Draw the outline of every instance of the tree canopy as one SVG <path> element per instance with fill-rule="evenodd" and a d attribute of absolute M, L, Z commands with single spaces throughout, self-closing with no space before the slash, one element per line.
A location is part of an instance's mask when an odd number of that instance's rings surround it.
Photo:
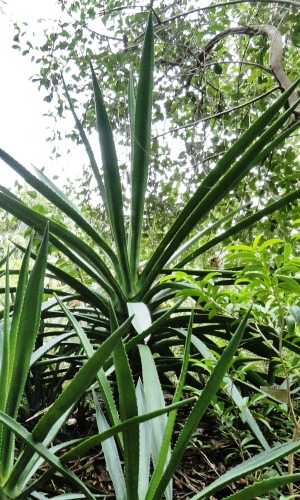
<path fill-rule="evenodd" d="M 36 45 L 31 26 L 15 25 L 14 47 L 22 49 L 23 55 L 31 57 L 37 64 L 37 74 L 31 79 L 48 92 L 44 100 L 49 101 L 49 114 L 55 123 L 49 140 L 54 142 L 53 154 L 60 154 L 59 140 L 64 139 L 62 121 L 68 111 L 69 105 L 65 92 L 64 81 L 84 129 L 92 133 L 95 126 L 95 112 L 91 88 L 90 61 L 99 76 L 123 162 L 123 183 L 127 184 L 129 174 L 125 163 L 130 155 L 128 136 L 127 92 L 130 69 L 136 76 L 149 8 L 153 9 L 155 41 L 155 63 L 153 125 L 147 217 L 149 222 L 148 238 L 159 238 L 160 229 L 176 216 L 187 198 L 230 146 L 299 74 L 300 21 L 298 1 L 262 1 L 207 2 L 200 8 L 190 1 L 138 2 L 110 2 L 58 0 L 62 12 L 51 30 L 44 20 L 44 42 Z M 241 202 L 249 203 L 248 210 L 256 210 L 265 202 L 271 201 L 297 187 L 298 170 L 297 157 L 298 140 L 295 136 L 285 145 L 265 158 L 252 174 L 224 201 L 221 210 L 240 206 Z M 82 187 L 83 198 L 91 210 L 92 185 L 87 167 Z M 278 229 L 278 218 L 285 217 L 285 227 L 289 227 L 289 218 L 282 212 L 264 223 L 264 229 L 272 234 Z M 71 141 L 80 142 L 79 132 L 75 128 L 66 134 Z M 297 94 L 293 93 L 287 106 L 297 99 Z M 294 121 L 299 118 L 299 105 L 294 114 Z M 297 202 L 293 210 L 299 210 Z"/>

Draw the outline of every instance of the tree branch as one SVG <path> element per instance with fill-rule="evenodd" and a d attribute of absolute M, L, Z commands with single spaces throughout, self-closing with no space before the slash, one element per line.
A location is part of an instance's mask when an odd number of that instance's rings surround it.
<path fill-rule="evenodd" d="M 280 89 L 283 91 L 287 90 L 292 84 L 292 83 L 282 68 L 282 56 L 283 48 L 282 35 L 278 29 L 271 25 L 252 25 L 248 26 L 240 26 L 229 28 L 219 33 L 208 42 L 200 54 L 198 54 L 196 66 L 190 70 L 190 76 L 187 84 L 189 84 L 192 78 L 192 75 L 196 72 L 197 68 L 204 66 L 206 58 L 216 44 L 220 42 L 224 37 L 231 35 L 236 35 L 245 34 L 252 37 L 258 35 L 260 35 L 268 37 L 271 43 L 269 57 L 269 62 L 270 70 L 279 85 Z M 292 106 L 298 99 L 297 93 L 293 92 L 289 98 L 288 101 L 289 106 Z M 174 66 L 182 64 L 183 57 L 178 57 L 175 61 L 171 63 Z M 293 112 L 298 119 L 300 115 L 300 105 Z M 160 60 L 164 63 L 168 61 Z"/>
<path fill-rule="evenodd" d="M 246 102 L 246 103 L 241 104 L 234 107 L 217 113 L 200 119 L 188 124 L 168 130 L 168 131 L 157 135 L 156 138 L 158 138 L 177 131 L 191 127 L 199 123 L 207 121 L 213 119 L 218 118 L 226 114 L 232 113 L 236 110 L 240 109 L 249 105 L 267 96 L 272 93 L 280 87 L 275 87 L 267 92 Z"/>

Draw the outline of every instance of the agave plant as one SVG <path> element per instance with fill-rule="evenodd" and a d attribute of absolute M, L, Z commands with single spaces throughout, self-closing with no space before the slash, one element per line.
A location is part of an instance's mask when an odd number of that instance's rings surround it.
<path fill-rule="evenodd" d="M 266 157 L 299 127 L 299 122 L 288 123 L 298 102 L 286 110 L 281 111 L 299 81 L 294 84 L 273 103 L 223 156 L 195 191 L 146 263 L 141 266 L 141 247 L 148 174 L 151 151 L 151 120 L 154 56 L 154 41 L 152 19 L 150 14 L 141 61 L 136 95 L 132 76 L 129 82 L 129 108 L 131 139 L 130 172 L 131 176 L 131 197 L 129 214 L 124 214 L 121 176 L 111 127 L 95 72 L 91 66 L 102 163 L 101 169 L 97 164 L 91 147 L 70 99 L 69 104 L 88 155 L 97 184 L 101 204 L 106 212 L 111 234 L 111 242 L 105 241 L 74 203 L 38 169 L 34 169 L 35 176 L 7 153 L 0 149 L 0 157 L 30 185 L 60 210 L 64 225 L 33 210 L 0 185 L 0 206 L 31 227 L 40 235 L 48 223 L 50 244 L 72 262 L 81 273 L 76 276 L 61 269 L 53 261 L 47 263 L 47 271 L 65 286 L 66 295 L 54 302 L 60 304 L 61 314 L 68 318 L 70 327 L 80 340 L 78 355 L 89 359 L 77 373 L 82 375 L 101 347 L 109 346 L 102 364 L 103 370 L 93 368 L 81 395 L 96 377 L 106 407 L 109 424 L 95 400 L 99 435 L 88 440 L 61 456 L 61 464 L 109 438 L 116 437 L 106 445 L 117 456 L 117 447 L 123 455 L 126 475 L 125 479 L 119 463 L 115 482 L 128 499 L 142 498 L 155 499 L 172 495 L 168 485 L 191 435 L 209 402 L 212 394 L 217 391 L 222 380 L 257 438 L 266 451 L 253 463 L 237 470 L 235 477 L 239 477 L 276 460 L 297 448 L 299 443 L 280 448 L 273 453 L 252 416 L 243 406 L 241 396 L 225 373 L 241 338 L 247 318 L 243 320 L 233 336 L 236 326 L 228 317 L 216 316 L 211 323 L 207 313 L 199 310 L 192 314 L 191 306 L 173 300 L 178 292 L 187 287 L 185 280 L 161 280 L 163 276 L 185 268 L 207 250 L 246 229 L 260 219 L 300 197 L 300 190 L 284 195 L 278 200 L 251 214 L 243 217 L 245 206 L 233 211 L 211 225 L 207 223 L 211 211 Z M 166 411 L 161 401 L 151 402 L 147 384 L 146 366 L 150 367 L 149 356 L 155 353 L 160 355 L 150 369 L 159 389 L 159 381 L 170 384 L 167 374 L 172 368 L 180 379 L 203 389 L 198 380 L 187 372 L 187 357 L 183 369 L 181 360 L 175 357 L 172 347 L 176 344 L 184 345 L 190 334 L 191 349 L 204 357 L 212 356 L 207 346 L 200 338 L 203 326 L 211 334 L 222 336 L 225 332 L 230 342 L 220 359 L 201 400 L 202 411 L 197 401 L 174 451 L 170 453 L 170 434 L 172 426 L 166 419 L 161 427 L 160 445 L 162 452 L 155 453 L 155 444 L 151 441 L 149 454 L 157 465 L 150 484 L 146 486 L 140 483 L 142 460 L 136 458 L 141 436 L 136 424 Z M 45 432 L 47 422 L 53 425 L 55 412 L 60 406 L 55 402 L 32 432 L 35 439 L 50 442 Z M 25 451 L 15 466 L 15 473 L 9 483 L 10 488 L 26 462 L 30 463 L 36 455 L 30 450 Z M 114 373 L 118 388 L 120 405 L 119 412 L 113 399 L 107 376 L 107 372 Z M 60 425 L 75 402 L 74 398 L 58 412 Z M 75 298 L 83 303 L 71 313 L 65 304 Z M 68 219 L 78 227 L 78 235 L 66 228 Z M 228 271 L 218 270 L 220 279 L 227 283 Z M 36 483 L 25 491 L 28 496 L 40 483 L 38 478 Z M 173 387 L 175 407 L 181 393 Z M 43 319 L 52 314 L 51 305 L 42 314 Z M 49 475 L 58 465 L 56 458 L 52 460 Z M 212 489 L 194 498 L 204 498 L 216 490 Z M 6 426 L 13 426 L 12 421 L 1 416 Z M 140 372 L 144 381 L 134 387 Z M 240 222 L 235 222 L 237 212 L 240 212 Z M 64 390 L 57 401 L 64 401 Z M 132 324 L 128 321 L 128 315 L 133 315 Z M 120 332 L 127 335 L 120 341 Z M 201 270 L 200 275 L 205 276 L 206 270 Z M 157 369 L 160 378 L 154 377 Z M 230 222 L 230 229 L 223 229 Z M 112 330 L 119 333 L 112 337 Z"/>

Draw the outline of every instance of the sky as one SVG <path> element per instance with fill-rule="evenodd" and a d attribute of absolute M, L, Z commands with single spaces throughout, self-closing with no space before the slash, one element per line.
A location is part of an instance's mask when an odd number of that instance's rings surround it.
<path fill-rule="evenodd" d="M 46 2 L 37 0 L 26 1 L 18 0 L 10 0 L 3 8 L 5 13 L 0 14 L 0 58 L 1 64 L 0 93 L 0 147 L 18 160 L 26 165 L 31 162 L 37 165 L 44 161 L 50 149 L 50 145 L 44 145 L 47 134 L 45 120 L 41 115 L 46 110 L 42 99 L 33 83 L 28 80 L 35 70 L 34 65 L 29 63 L 30 59 L 23 57 L 19 51 L 12 49 L 14 32 L 12 22 L 22 20 L 35 23 L 39 17 L 47 17 L 50 13 L 51 0 Z M 9 187 L 15 177 L 9 168 L 1 161 L 1 183 Z"/>
<path fill-rule="evenodd" d="M 43 101 L 43 95 L 38 90 L 37 84 L 30 81 L 31 77 L 39 71 L 35 63 L 30 61 L 30 56 L 22 56 L 22 52 L 12 48 L 14 35 L 13 22 L 28 22 L 28 31 L 34 30 L 38 42 L 42 28 L 37 21 L 41 18 L 48 20 L 59 18 L 60 10 L 55 0 L 5 0 L 5 4 L 0 3 L 4 13 L 0 13 L 0 62 L 1 66 L 0 87 L 0 147 L 25 166 L 29 168 L 32 163 L 38 168 L 45 167 L 46 174 L 50 177 L 58 174 L 63 183 L 67 176 L 72 177 L 77 175 L 86 159 L 84 151 L 78 152 L 78 146 L 74 146 L 73 154 L 64 155 L 58 160 L 50 160 L 53 144 L 45 141 L 49 135 L 54 122 L 42 115 L 48 111 L 48 104 Z M 0 160 L 0 184 L 12 188 L 17 176 L 5 163 Z M 202 6 L 210 4 L 212 0 L 202 0 Z M 72 147 L 69 140 L 66 149 Z"/>
<path fill-rule="evenodd" d="M 3 6 L 4 14 L 0 12 L 0 60 L 1 66 L 0 89 L 0 147 L 28 168 L 32 162 L 38 168 L 46 167 L 46 174 L 60 172 L 65 165 L 62 165 L 63 159 L 59 162 L 50 160 L 53 144 L 46 142 L 46 138 L 50 135 L 46 127 L 51 127 L 51 120 L 42 116 L 48 109 L 48 105 L 43 100 L 43 96 L 38 90 L 37 84 L 30 81 L 30 77 L 37 73 L 36 65 L 30 61 L 30 56 L 22 56 L 21 51 L 12 48 L 14 32 L 13 21 L 23 21 L 28 22 L 30 28 L 34 28 L 38 36 L 39 27 L 37 20 L 41 18 L 48 19 L 57 17 L 58 9 L 55 0 L 6 0 L 7 4 Z M 0 160 L 0 183 L 5 186 L 11 188 L 17 176 L 5 163 Z M 71 159 L 65 159 L 66 166 Z"/>

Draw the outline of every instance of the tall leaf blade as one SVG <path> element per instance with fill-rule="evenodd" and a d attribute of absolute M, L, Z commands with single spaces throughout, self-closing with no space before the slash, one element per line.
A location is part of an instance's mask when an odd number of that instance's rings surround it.
<path fill-rule="evenodd" d="M 241 179 L 241 173 L 239 172 L 232 176 L 231 185 L 226 178 L 224 182 L 226 172 L 230 170 L 234 164 L 237 171 L 240 165 L 243 165 L 246 176 L 248 164 L 244 165 L 242 159 L 235 163 L 238 157 L 257 139 L 252 147 L 257 149 L 255 155 L 256 157 L 265 145 L 260 137 L 267 125 L 274 118 L 281 107 L 285 103 L 292 91 L 299 84 L 300 78 L 287 91 L 282 94 L 277 101 L 270 106 L 227 152 L 212 171 L 209 173 L 185 206 L 163 239 L 146 265 L 144 270 L 139 279 L 140 285 L 140 290 L 146 290 L 168 260 L 181 244 L 184 239 L 209 209 L 213 208 L 218 202 L 220 198 L 212 193 L 212 189 L 217 187 L 222 196 L 234 187 L 235 183 Z M 274 135 L 280 127 L 293 112 L 293 107 L 288 110 L 277 120 L 276 124 L 272 124 L 266 132 L 269 141 L 271 135 Z M 280 136 L 282 140 L 292 131 L 288 130 Z M 207 196 L 210 195 L 210 204 L 207 203 Z M 253 152 L 250 157 L 253 161 Z M 254 160 L 252 166 L 256 164 Z"/>
<path fill-rule="evenodd" d="M 250 313 L 250 309 L 241 322 L 227 346 L 224 350 L 214 370 L 202 392 L 197 402 L 192 410 L 176 443 L 170 460 L 154 494 L 151 497 L 151 500 L 160 500 L 164 490 L 177 468 L 195 429 L 205 412 L 211 401 L 212 396 L 216 393 L 219 388 L 225 374 L 239 344 L 242 338 L 248 319 Z M 147 496 L 145 500 L 150 500 Z"/>
<path fill-rule="evenodd" d="M 118 412 L 116 407 L 112 391 L 104 371 L 102 367 L 98 372 L 96 377 L 106 406 L 106 409 L 111 419 L 111 423 L 115 425 L 120 423 Z M 87 355 L 89 359 L 95 352 L 84 330 L 73 315 L 59 298 L 60 297 L 55 296 L 62 309 L 67 317 L 74 328 Z"/>
<path fill-rule="evenodd" d="M 0 206 L 16 217 L 24 222 L 30 227 L 34 228 L 41 235 L 45 226 L 49 221 L 49 240 L 53 242 L 54 246 L 59 245 L 65 249 L 63 251 L 68 252 L 68 247 L 79 255 L 83 260 L 92 265 L 99 274 L 98 283 L 100 279 L 102 285 L 109 295 L 110 286 L 121 300 L 122 293 L 119 285 L 106 264 L 96 252 L 87 243 L 60 224 L 53 220 L 49 220 L 44 216 L 28 207 L 14 196 L 9 194 L 6 189 L 0 186 Z M 57 238 L 56 240 L 53 235 Z"/>
<path fill-rule="evenodd" d="M 105 191 L 106 197 L 106 202 L 109 214 L 111 228 L 117 250 L 125 293 L 131 293 L 131 284 L 128 259 L 123 208 L 123 202 L 122 189 L 118 163 L 113 136 L 111 127 L 102 95 L 94 70 L 91 66 L 97 117 L 97 126 L 103 166 Z"/>
<path fill-rule="evenodd" d="M 7 429 L 11 431 L 11 433 L 16 435 L 34 452 L 45 459 L 45 461 L 52 465 L 55 470 L 59 471 L 61 475 L 67 479 L 69 483 L 73 485 L 77 490 L 77 488 L 85 494 L 85 498 L 92 500 L 96 499 L 81 480 L 71 471 L 64 466 L 62 464 L 58 458 L 40 442 L 37 442 L 28 431 L 12 418 L 0 411 L 0 421 L 6 425 Z M 17 482 L 11 486 L 7 483 L 1 488 L 1 493 L 3 493 L 3 498 L 20 498 L 22 490 Z"/>
<path fill-rule="evenodd" d="M 139 425 L 140 439 L 139 466 L 139 483 L 138 488 L 139 500 L 143 500 L 145 498 L 148 488 L 150 472 L 151 443 L 152 435 L 152 428 L 151 421 L 147 421 Z M 143 415 L 148 413 L 149 409 L 145 392 L 140 378 L 139 378 L 136 389 L 137 402 L 139 415 Z"/>
<path fill-rule="evenodd" d="M 122 340 L 116 344 L 113 354 L 113 359 L 117 382 L 119 398 L 120 417 L 122 422 L 123 421 L 136 417 L 138 413 L 137 401 L 134 383 L 128 358 Z M 127 496 L 130 500 L 138 500 L 139 459 L 139 427 L 134 428 L 123 431 L 124 453 L 124 460 L 125 476 Z M 111 306 L 110 315 L 111 326 L 114 330 L 117 326 L 117 322 L 113 308 Z"/>
<path fill-rule="evenodd" d="M 82 141 L 85 147 L 90 163 L 92 169 L 96 180 L 98 185 L 99 192 L 105 207 L 107 208 L 105 190 L 101 175 L 93 152 L 81 122 L 78 118 L 73 104 L 69 94 L 68 89 L 63 77 L 62 76 L 62 80 L 70 108 Z"/>
<path fill-rule="evenodd" d="M 201 492 L 194 496 L 192 500 L 205 500 L 218 491 L 219 491 L 227 485 L 239 479 L 276 462 L 282 458 L 294 452 L 300 448 L 300 441 L 293 443 L 285 443 L 268 450 L 260 453 L 246 460 L 232 469 L 228 471 L 208 486 L 204 488 Z M 284 478 L 289 476 L 284 476 L 280 478 L 274 478 L 274 486 L 276 480 L 282 479 L 282 484 L 284 484 Z M 240 499 L 249 498 L 248 496 L 243 497 Z M 246 487 L 245 491 L 247 491 Z"/>
<path fill-rule="evenodd" d="M 109 258 L 114 265 L 116 264 L 116 257 L 111 248 L 99 234 L 93 228 L 85 217 L 75 204 L 70 200 L 67 197 L 51 180 L 46 177 L 44 173 L 33 166 L 33 168 L 38 178 L 6 152 L 0 149 L 0 158 L 25 180 L 25 181 L 65 214 L 69 217 L 90 236 Z"/>
<path fill-rule="evenodd" d="M 243 230 L 250 227 L 251 225 L 260 220 L 267 215 L 269 215 L 292 202 L 300 197 L 300 188 L 282 197 L 275 202 L 269 204 L 264 208 L 255 212 L 225 231 L 219 234 L 186 257 L 179 262 L 175 265 L 180 268 L 184 266 L 193 260 L 197 257 L 216 245 L 221 242 L 224 241 L 231 236 L 238 233 Z"/>
<path fill-rule="evenodd" d="M 19 282 L 16 298 L 17 299 L 16 310 L 11 324 L 10 333 L 10 359 L 9 376 L 6 380 L 7 384 L 6 391 L 7 396 L 5 401 L 4 412 L 13 418 L 15 418 L 17 414 L 28 374 L 31 357 L 40 322 L 40 316 L 44 285 L 44 281 L 48 252 L 48 226 L 45 233 L 37 258 L 29 277 L 28 284 L 27 281 L 28 267 L 30 255 L 30 246 L 27 250 L 24 261 L 24 265 L 20 274 Z M 1 474 L 3 477 L 8 476 L 12 465 L 12 453 L 14 442 L 13 435 L 7 427 L 1 430 L 0 452 L 1 466 Z"/>
<path fill-rule="evenodd" d="M 140 355 L 142 363 L 144 389 L 148 406 L 150 412 L 165 407 L 164 397 L 154 361 L 153 356 L 148 346 L 144 345 L 138 345 Z M 152 428 L 151 451 L 152 459 L 155 467 L 159 458 L 161 448 L 168 420 L 166 415 L 162 415 L 161 417 L 152 420 L 151 423 Z M 172 500 L 172 478 L 166 486 L 164 494 L 167 500 Z M 171 455 L 171 449 L 169 443 L 166 459 L 164 466 L 168 463 Z"/>
<path fill-rule="evenodd" d="M 150 157 L 151 122 L 152 108 L 153 80 L 154 58 L 154 39 L 152 19 L 152 14 L 150 14 L 146 33 L 140 65 L 139 79 L 137 93 L 135 111 L 132 166 L 131 179 L 131 200 L 130 221 L 129 244 L 129 251 L 131 272 L 134 279 L 137 279 L 138 272 L 142 225 L 144 213 L 144 207 Z"/>
<path fill-rule="evenodd" d="M 127 330 L 131 322 L 132 318 L 128 318 L 97 350 L 89 360 L 84 364 L 61 394 L 40 420 L 33 430 L 32 435 L 35 440 L 41 442 L 47 439 L 49 432 L 53 438 L 52 428 L 56 428 L 58 433 L 59 427 L 56 426 L 56 422 L 67 416 L 73 406 L 80 398 L 89 387 L 95 379 L 98 372 L 108 358 L 111 354 L 120 338 Z M 31 448 L 25 448 L 15 465 L 13 470 L 9 477 L 8 482 L 11 488 L 17 483 L 28 463 L 31 459 L 33 455 Z"/>
<path fill-rule="evenodd" d="M 253 500 L 258 499 L 260 495 L 274 491 L 277 488 L 298 482 L 299 484 L 300 478 L 300 473 L 295 474 L 290 474 L 279 477 L 275 477 L 263 480 L 260 480 L 256 483 L 241 490 L 227 497 L 226 496 L 226 500 Z M 290 500 L 293 499 L 289 496 Z"/>
<path fill-rule="evenodd" d="M 127 497 L 126 492 L 126 488 L 120 460 L 119 455 L 114 437 L 112 437 L 102 442 L 102 447 L 105 459 L 107 469 L 113 482 L 116 496 L 116 500 L 126 500 Z M 109 428 L 109 426 L 104 415 L 102 411 L 97 397 L 93 390 L 93 398 L 95 406 L 96 412 L 96 419 L 99 433 L 103 432 Z"/>
<path fill-rule="evenodd" d="M 169 458 L 170 445 L 173 433 L 177 412 L 173 412 L 168 415 L 167 423 L 162 443 L 158 457 L 151 480 L 147 494 L 149 499 L 155 491 L 159 483 L 164 470 Z M 189 324 L 184 351 L 184 356 L 181 371 L 175 392 L 172 403 L 180 401 L 183 391 L 186 377 L 188 370 L 190 351 L 191 340 L 194 312 L 192 312 Z"/>

